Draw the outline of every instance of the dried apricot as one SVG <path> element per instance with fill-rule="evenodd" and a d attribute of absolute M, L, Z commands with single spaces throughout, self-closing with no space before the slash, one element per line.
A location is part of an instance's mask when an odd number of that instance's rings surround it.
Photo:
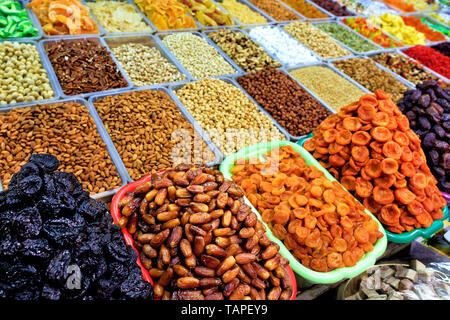
<path fill-rule="evenodd" d="M 393 138 L 399 145 L 404 146 L 408 146 L 409 144 L 409 140 L 408 136 L 404 133 L 400 131 L 396 131 L 394 134 Z"/>
<path fill-rule="evenodd" d="M 389 123 L 389 119 L 390 117 L 387 113 L 383 112 L 377 112 L 375 115 L 374 119 L 371 121 L 373 125 L 381 127 L 387 127 Z"/>
<path fill-rule="evenodd" d="M 289 211 L 275 211 L 275 212 L 272 219 L 273 222 L 279 224 L 283 225 L 287 223 L 289 221 L 289 217 L 290 215 Z"/>
<path fill-rule="evenodd" d="M 423 214 L 425 211 L 425 210 L 422 204 L 416 200 L 413 201 L 407 205 L 407 209 L 409 212 L 410 213 L 415 216 Z"/>
<path fill-rule="evenodd" d="M 308 198 L 303 195 L 298 195 L 297 193 L 294 197 L 295 201 L 296 202 L 298 206 L 305 206 L 308 202 Z"/>
<path fill-rule="evenodd" d="M 353 148 L 352 146 L 351 152 L 353 159 L 358 162 L 363 162 L 369 159 L 369 151 L 367 147 L 363 146 L 354 146 Z"/>
<path fill-rule="evenodd" d="M 362 146 L 366 145 L 370 142 L 371 138 L 370 134 L 364 131 L 358 131 L 352 134 L 352 142 L 353 144 Z"/>
<path fill-rule="evenodd" d="M 345 145 L 350 144 L 350 143 L 352 140 L 352 135 L 351 131 L 347 130 L 338 130 L 338 133 L 337 131 L 335 142 L 341 145 Z"/>
<path fill-rule="evenodd" d="M 335 141 L 336 138 L 337 130 L 333 128 L 331 129 L 325 130 L 323 133 L 323 138 L 327 143 L 331 143 Z"/>
<path fill-rule="evenodd" d="M 335 252 L 327 255 L 327 264 L 329 269 L 332 270 L 340 267 L 343 261 L 342 258 L 341 254 Z"/>
<path fill-rule="evenodd" d="M 366 198 L 372 195 L 373 190 L 373 186 L 372 185 L 368 180 L 365 180 L 360 177 L 358 177 L 355 182 L 355 188 L 356 194 L 362 198 Z"/>
<path fill-rule="evenodd" d="M 382 149 L 383 151 L 383 153 L 386 157 L 396 159 L 396 160 L 400 159 L 402 153 L 402 149 L 399 144 L 393 141 L 389 141 L 385 143 Z"/>
<path fill-rule="evenodd" d="M 362 126 L 361 121 L 356 117 L 345 117 L 342 122 L 343 126 L 346 130 L 353 131 L 358 131 Z"/>
<path fill-rule="evenodd" d="M 376 111 L 375 107 L 377 104 L 376 102 L 375 106 L 372 104 L 364 103 L 359 106 L 357 113 L 359 118 L 365 121 L 370 121 L 374 119 L 375 117 Z"/>
<path fill-rule="evenodd" d="M 400 167 L 400 172 L 407 177 L 413 177 L 416 173 L 416 168 L 413 164 L 412 162 L 403 162 Z"/>
<path fill-rule="evenodd" d="M 380 186 L 376 186 L 373 190 L 373 196 L 374 200 L 380 204 L 385 205 L 392 203 L 394 200 L 394 195 L 392 191 L 390 189 L 381 187 Z"/>
<path fill-rule="evenodd" d="M 372 178 L 377 178 L 381 175 L 382 171 L 381 161 L 376 159 L 370 159 L 364 168 L 365 169 L 365 173 Z"/>
<path fill-rule="evenodd" d="M 412 152 L 409 147 L 410 146 L 404 146 L 403 148 L 402 146 L 402 151 L 401 160 L 407 162 L 412 161 L 413 155 L 412 156 Z"/>
<path fill-rule="evenodd" d="M 343 253 L 343 261 L 347 268 L 348 267 L 352 267 L 356 265 L 356 260 L 351 251 L 347 251 Z"/>
<path fill-rule="evenodd" d="M 384 100 L 378 101 L 378 107 L 381 112 L 384 112 L 390 115 L 393 115 L 393 111 L 395 106 L 390 99 L 386 99 L 388 100 Z"/>
<path fill-rule="evenodd" d="M 409 131 L 410 127 L 409 126 L 409 122 L 408 118 L 404 115 L 400 115 L 396 117 L 398 128 L 404 132 Z"/>
<path fill-rule="evenodd" d="M 311 248 L 319 248 L 321 245 L 322 241 L 320 235 L 320 231 L 319 231 L 316 229 L 314 229 L 307 237 L 305 241 L 305 245 Z"/>
<path fill-rule="evenodd" d="M 395 189 L 395 194 L 396 198 L 400 203 L 404 204 L 408 204 L 414 201 L 416 197 L 415 194 L 408 189 L 406 188 Z"/>
<path fill-rule="evenodd" d="M 363 203 L 365 208 L 366 208 L 372 213 L 376 213 L 381 209 L 381 205 L 375 201 L 372 197 L 368 197 L 364 199 Z"/>
<path fill-rule="evenodd" d="M 354 231 L 354 236 L 356 240 L 360 243 L 364 243 L 369 242 L 369 232 L 363 227 L 357 227 Z"/>
<path fill-rule="evenodd" d="M 312 258 L 310 264 L 311 269 L 312 269 L 319 272 L 327 272 L 328 270 L 327 263 L 325 259 L 322 259 Z"/>
<path fill-rule="evenodd" d="M 362 259 L 365 254 L 365 251 L 359 247 L 356 247 L 351 250 L 351 252 L 353 257 L 355 261 L 358 261 Z"/>
<path fill-rule="evenodd" d="M 385 175 L 392 175 L 396 173 L 398 169 L 398 163 L 395 159 L 391 158 L 386 158 L 381 161 L 381 169 Z"/>
<path fill-rule="evenodd" d="M 359 100 L 359 104 L 362 105 L 368 105 L 374 107 L 376 107 L 378 104 L 377 98 L 375 95 L 371 94 L 366 94 L 362 96 L 361 96 Z"/>
<path fill-rule="evenodd" d="M 429 213 L 425 211 L 422 211 L 424 212 L 415 216 L 415 217 L 420 224 L 421 224 L 423 228 L 428 228 L 432 225 L 433 221 L 433 219 Z"/>
<path fill-rule="evenodd" d="M 370 131 L 372 138 L 379 142 L 386 142 L 392 139 L 392 134 L 390 130 L 388 128 L 384 127 L 375 127 Z"/>
<path fill-rule="evenodd" d="M 304 142 L 303 147 L 305 149 L 309 152 L 313 152 L 314 151 L 316 146 L 314 141 L 313 139 L 309 139 Z"/>
<path fill-rule="evenodd" d="M 334 154 L 329 157 L 329 163 L 334 167 L 340 167 L 344 165 L 346 161 L 341 157 L 335 154 Z"/>

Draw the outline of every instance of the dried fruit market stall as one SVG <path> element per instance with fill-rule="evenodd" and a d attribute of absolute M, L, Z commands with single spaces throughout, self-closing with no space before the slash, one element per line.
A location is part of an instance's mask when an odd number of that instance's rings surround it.
<path fill-rule="evenodd" d="M 450 198 L 450 8 L 439 1 L 388 0 L 0 0 L 0 300 L 135 300 L 307 300 L 312 299 L 367 300 L 450 300 L 450 227 L 448 205 Z"/>

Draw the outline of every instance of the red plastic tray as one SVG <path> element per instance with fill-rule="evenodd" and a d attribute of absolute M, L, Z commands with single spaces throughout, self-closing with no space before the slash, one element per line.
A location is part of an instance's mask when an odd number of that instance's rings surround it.
<path fill-rule="evenodd" d="M 119 207 L 119 203 L 121 199 L 125 196 L 127 192 L 133 192 L 140 183 L 148 181 L 151 181 L 151 174 L 149 174 L 137 181 L 135 181 L 124 186 L 116 193 L 112 200 L 110 211 L 115 224 L 119 221 L 121 217 L 121 213 Z M 135 247 L 133 238 L 126 228 L 122 228 L 122 232 L 126 243 L 131 246 L 136 252 L 138 256 L 137 263 L 140 266 L 144 279 L 154 285 L 154 283 L 149 273 L 143 266 L 139 258 L 139 253 Z M 291 296 L 290 300 L 295 300 L 297 291 L 297 285 L 295 275 L 289 265 L 285 268 L 287 272 L 291 281 L 292 296 Z M 165 170 L 155 174 L 162 174 Z"/>

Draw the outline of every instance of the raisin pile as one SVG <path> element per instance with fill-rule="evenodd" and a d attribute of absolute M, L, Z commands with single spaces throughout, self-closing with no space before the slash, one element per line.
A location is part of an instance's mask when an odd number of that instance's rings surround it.
<path fill-rule="evenodd" d="M 125 244 L 120 228 L 114 225 L 111 217 L 104 204 L 91 198 L 73 174 L 57 171 L 60 162 L 52 155 L 39 154 L 31 156 L 26 164 L 12 178 L 6 191 L 0 192 L 0 299 L 31 300 L 65 300 L 69 299 L 88 300 L 104 299 L 134 300 L 153 299 L 153 289 L 151 284 L 143 280 L 140 268 L 136 265 L 137 256 L 134 250 Z"/>

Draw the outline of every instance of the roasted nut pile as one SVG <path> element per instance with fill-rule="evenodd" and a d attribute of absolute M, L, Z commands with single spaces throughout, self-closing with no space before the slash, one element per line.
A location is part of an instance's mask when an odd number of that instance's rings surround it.
<path fill-rule="evenodd" d="M 390 53 L 381 53 L 371 57 L 373 60 L 401 76 L 416 85 L 424 81 L 429 80 L 439 80 L 439 78 L 422 68 L 420 64 L 402 55 L 395 53 L 388 52 Z"/>
<path fill-rule="evenodd" d="M 266 23 L 267 19 L 259 13 L 260 12 L 255 11 L 245 4 L 237 1 L 238 0 L 225 0 L 220 4 L 240 22 L 244 24 L 249 24 Z"/>
<path fill-rule="evenodd" d="M 200 81 L 189 83 L 175 93 L 195 119 L 210 136 L 215 145 L 226 155 L 233 153 L 246 146 L 261 142 L 277 140 L 282 140 L 285 138 L 276 127 L 271 119 L 261 112 L 255 104 L 237 87 L 224 81 L 217 79 L 205 79 Z"/>
<path fill-rule="evenodd" d="M 47 153 L 57 156 L 61 164 L 59 169 L 66 172 L 73 173 L 86 189 L 92 194 L 96 194 L 115 189 L 121 185 L 121 181 L 106 149 L 106 145 L 102 140 L 86 107 L 80 104 L 69 102 L 63 103 L 49 104 L 10 110 L 0 114 L 0 165 L 1 179 L 5 189 L 13 174 L 23 166 L 30 155 L 37 153 Z"/>
<path fill-rule="evenodd" d="M 157 172 L 177 164 L 181 161 L 197 163 L 208 163 L 214 161 L 214 155 L 204 142 L 199 146 L 194 144 L 194 131 L 192 126 L 183 116 L 176 105 L 164 91 L 148 90 L 129 92 L 105 97 L 96 101 L 94 105 L 100 116 L 131 178 L 137 180 L 148 173 Z M 172 135 L 175 131 L 186 129 L 191 140 L 186 147 L 190 150 L 181 149 L 180 159 L 172 159 L 172 153 L 175 146 L 181 141 Z M 191 156 L 187 160 L 183 158 L 183 151 L 189 152 Z M 196 133 L 197 139 L 201 139 Z"/>
<path fill-rule="evenodd" d="M 249 35 L 266 48 L 269 53 L 285 65 L 290 66 L 306 63 L 311 63 L 318 62 L 318 59 L 313 55 L 311 51 L 304 47 L 296 40 L 278 27 L 266 26 L 262 26 L 258 27 L 252 28 L 249 31 Z"/>
<path fill-rule="evenodd" d="M 213 32 L 208 34 L 209 38 L 214 41 L 217 46 L 222 50 L 240 67 L 247 72 L 259 71 L 265 67 L 281 67 L 281 64 L 277 61 L 271 58 L 263 48 L 252 40 L 244 33 L 236 30 L 228 30 L 224 29 L 219 31 Z"/>
<path fill-rule="evenodd" d="M 259 211 L 262 216 L 263 221 L 267 223 L 275 236 L 281 240 L 289 251 L 307 268 L 321 272 L 328 272 L 338 268 L 355 266 L 360 259 L 368 252 L 373 251 L 373 245 L 384 235 L 378 230 L 379 226 L 377 222 L 364 212 L 364 207 L 336 181 L 332 182 L 324 176 L 323 172 L 312 165 L 307 165 L 304 159 L 290 146 L 283 146 L 265 154 L 266 161 L 249 162 L 239 158 L 231 170 L 233 179 L 243 190 L 248 199 Z M 274 172 L 273 168 L 274 164 L 281 169 Z"/>
<path fill-rule="evenodd" d="M 163 42 L 167 47 L 190 73 L 193 77 L 198 79 L 213 76 L 232 74 L 237 72 L 219 53 L 216 49 L 209 44 L 205 39 L 197 35 L 190 33 L 176 33 L 164 37 Z"/>
<path fill-rule="evenodd" d="M 152 28 L 146 24 L 141 15 L 137 12 L 133 6 L 125 1 L 97 0 L 94 2 L 87 2 L 86 4 L 106 31 L 114 33 L 123 32 L 132 32 L 143 31 L 152 32 Z"/>
<path fill-rule="evenodd" d="M 34 44 L 4 41 L 0 45 L 0 62 L 2 66 L 0 73 L 0 105 L 4 105 L 36 100 L 49 99 L 54 97 L 53 89 L 51 88 L 49 79 L 43 66 L 38 52 Z"/>
<path fill-rule="evenodd" d="M 333 39 L 329 35 L 323 31 L 316 28 L 308 22 L 300 21 L 295 21 L 283 26 L 283 29 L 289 33 L 299 41 L 309 48 L 324 59 L 328 59 L 346 56 L 351 55 L 349 51 L 345 49 Z"/>
<path fill-rule="evenodd" d="M 312 66 L 289 71 L 291 75 L 305 86 L 336 111 L 339 111 L 341 107 L 345 106 L 358 99 L 364 92 L 347 80 L 329 68 L 320 66 Z"/>
<path fill-rule="evenodd" d="M 422 84 L 418 84 L 415 90 L 410 90 L 405 93 L 403 98 L 399 103 L 399 108 L 407 117 L 410 122 L 411 129 L 418 134 L 421 140 L 421 146 L 425 152 L 428 164 L 433 174 L 438 181 L 438 187 L 442 192 L 450 193 L 450 147 L 449 143 L 450 139 L 450 90 L 442 88 L 439 84 L 434 81 L 426 81 Z"/>
<path fill-rule="evenodd" d="M 291 282 L 285 267 L 289 262 L 280 255 L 278 245 L 270 241 L 265 235 L 265 228 L 248 206 L 244 204 L 243 193 L 234 182 L 225 180 L 221 172 L 207 168 L 192 167 L 188 165 L 181 165 L 172 170 L 167 171 L 162 175 L 152 175 L 152 181 L 144 182 L 137 186 L 133 193 L 129 193 L 122 198 L 119 204 L 122 216 L 118 226 L 126 227 L 134 239 L 140 254 L 140 260 L 154 280 L 154 295 L 163 299 L 184 300 L 239 300 L 248 299 L 289 300 L 292 294 Z"/>
<path fill-rule="evenodd" d="M 54 69 L 64 94 L 69 96 L 126 87 L 128 85 L 107 49 L 101 45 L 99 39 L 91 38 L 92 39 L 72 40 L 60 40 L 53 42 L 47 43 L 45 47 L 48 57 Z"/>
<path fill-rule="evenodd" d="M 331 113 L 301 87 L 297 82 L 282 71 L 271 68 L 267 68 L 258 72 L 245 75 L 238 78 L 237 81 L 271 116 L 293 136 L 301 136 L 309 133 L 318 126 L 320 122 Z"/>
<path fill-rule="evenodd" d="M 446 201 L 436 186 L 437 182 L 426 163 L 425 155 L 420 147 L 421 139 L 410 129 L 408 119 L 382 90 L 376 90 L 374 94 L 367 94 L 348 106 L 343 107 L 339 113 L 332 115 L 322 122 L 314 132 L 314 136 L 302 145 L 349 191 L 391 232 L 399 234 L 421 228 L 429 228 L 435 220 L 444 218 L 442 208 L 446 207 Z"/>
<path fill-rule="evenodd" d="M 321 23 L 314 26 L 325 32 L 345 45 L 354 51 L 362 53 L 379 49 L 379 48 L 371 43 L 367 40 L 357 35 L 343 26 L 337 23 Z"/>
<path fill-rule="evenodd" d="M 114 48 L 111 50 L 134 85 L 139 86 L 146 86 L 155 84 L 168 83 L 186 80 L 186 76 L 181 73 L 178 68 L 167 60 L 156 47 L 151 47 L 143 44 L 135 43 L 127 43 Z"/>
<path fill-rule="evenodd" d="M 287 21 L 301 19 L 295 13 L 284 6 L 276 0 L 249 0 L 249 2 L 256 6 L 274 19 L 278 21 Z"/>
<path fill-rule="evenodd" d="M 29 157 L 27 162 L 13 177 L 8 189 L 0 193 L 0 215 L 1 219 L 0 248 L 0 270 L 1 288 L 0 301 L 4 302 L 13 300 L 78 300 L 144 300 L 153 299 L 153 287 L 143 279 L 141 270 L 136 263 L 137 255 L 131 246 L 126 245 L 120 228 L 114 225 L 110 215 L 104 203 L 92 199 L 72 173 L 56 171 L 60 164 L 55 156 L 47 154 L 34 154 Z"/>
<path fill-rule="evenodd" d="M 333 62 L 334 66 L 341 70 L 347 75 L 370 91 L 374 92 L 375 90 L 380 89 L 389 94 L 394 102 L 398 102 L 401 98 L 403 93 L 409 89 L 391 74 L 381 69 L 375 65 L 375 62 L 368 59 L 358 58 L 352 58 Z"/>

